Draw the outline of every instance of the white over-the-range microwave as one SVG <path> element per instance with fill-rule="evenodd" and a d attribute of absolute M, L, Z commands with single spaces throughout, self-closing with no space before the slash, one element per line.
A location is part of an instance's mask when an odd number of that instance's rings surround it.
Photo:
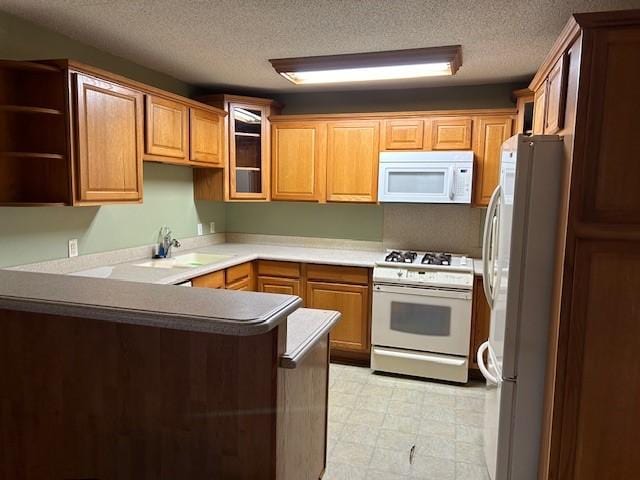
<path fill-rule="evenodd" d="M 471 201 L 474 155 L 473 151 L 407 151 L 403 152 L 380 152 L 378 198 L 380 202 L 427 203 L 442 203 L 469 204 Z"/>

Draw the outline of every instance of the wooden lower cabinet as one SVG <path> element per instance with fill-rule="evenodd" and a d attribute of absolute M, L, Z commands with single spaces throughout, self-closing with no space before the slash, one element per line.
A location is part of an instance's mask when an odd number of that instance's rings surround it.
<path fill-rule="evenodd" d="M 214 272 L 191 279 L 193 288 L 194 287 L 202 288 L 225 289 L 225 274 L 224 270 Z"/>
<path fill-rule="evenodd" d="M 301 279 L 284 278 L 263 276 L 259 276 L 257 282 L 257 290 L 261 292 L 301 296 Z"/>
<path fill-rule="evenodd" d="M 191 281 L 193 287 L 236 290 L 251 291 L 255 290 L 254 268 L 252 262 L 248 262 L 228 268 L 225 270 L 221 270 L 193 278 Z"/>
<path fill-rule="evenodd" d="M 312 281 L 308 281 L 306 291 L 306 303 L 309 308 L 336 310 L 341 313 L 342 317 L 331 332 L 331 350 L 344 350 L 348 352 L 369 353 L 370 349 L 370 324 L 369 320 L 370 290 L 368 286 L 343 284 Z"/>
<path fill-rule="evenodd" d="M 482 344 L 488 339 L 490 326 L 490 308 L 486 300 L 483 287 L 483 281 L 481 276 L 474 277 L 471 332 L 469 358 L 469 369 L 474 370 L 479 370 L 476 358 L 477 351 Z"/>
<path fill-rule="evenodd" d="M 225 288 L 235 290 L 254 290 L 254 270 L 252 262 L 245 262 L 245 263 L 233 266 L 226 269 L 225 276 Z"/>

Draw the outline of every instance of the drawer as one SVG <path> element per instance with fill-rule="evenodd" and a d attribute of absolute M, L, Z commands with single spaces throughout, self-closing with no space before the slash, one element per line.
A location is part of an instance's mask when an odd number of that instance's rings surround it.
<path fill-rule="evenodd" d="M 225 274 L 224 270 L 214 272 L 200 276 L 192 279 L 192 286 L 202 288 L 210 288 L 219 289 L 225 287 Z"/>
<path fill-rule="evenodd" d="M 258 263 L 258 276 L 280 277 L 299 278 L 300 276 L 300 264 L 295 262 L 272 261 L 264 260 L 260 260 Z"/>
<path fill-rule="evenodd" d="M 369 285 L 369 269 L 361 267 L 340 266 L 313 264 L 307 264 L 307 279 L 309 280 L 366 285 Z"/>
<path fill-rule="evenodd" d="M 247 262 L 242 264 L 231 267 L 226 270 L 226 281 L 227 285 L 232 284 L 238 281 L 246 278 L 248 279 L 251 275 L 251 262 Z"/>
<path fill-rule="evenodd" d="M 228 290 L 236 290 L 251 291 L 250 279 L 251 278 L 247 277 L 245 278 L 237 281 L 233 283 L 227 283 L 226 288 Z"/>
<path fill-rule="evenodd" d="M 258 286 L 257 290 L 261 292 L 283 294 L 301 296 L 301 282 L 299 279 L 276 277 L 258 276 Z"/>

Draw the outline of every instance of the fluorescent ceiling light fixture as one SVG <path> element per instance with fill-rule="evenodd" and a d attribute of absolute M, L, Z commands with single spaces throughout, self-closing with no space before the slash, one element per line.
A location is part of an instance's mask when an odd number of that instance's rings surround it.
<path fill-rule="evenodd" d="M 435 76 L 454 75 L 462 64 L 461 46 L 451 46 L 405 50 L 352 54 L 281 59 L 274 59 L 270 60 L 276 72 L 296 84 L 316 84 L 371 81 L 418 78 Z"/>

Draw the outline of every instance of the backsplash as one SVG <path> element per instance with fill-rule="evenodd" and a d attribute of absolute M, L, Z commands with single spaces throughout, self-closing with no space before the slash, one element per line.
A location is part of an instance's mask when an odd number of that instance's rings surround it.
<path fill-rule="evenodd" d="M 472 208 L 466 205 L 408 204 L 384 204 L 383 243 L 385 248 L 395 248 L 442 251 L 465 254 L 475 257 L 481 257 L 482 231 L 485 209 L 481 208 Z"/>

